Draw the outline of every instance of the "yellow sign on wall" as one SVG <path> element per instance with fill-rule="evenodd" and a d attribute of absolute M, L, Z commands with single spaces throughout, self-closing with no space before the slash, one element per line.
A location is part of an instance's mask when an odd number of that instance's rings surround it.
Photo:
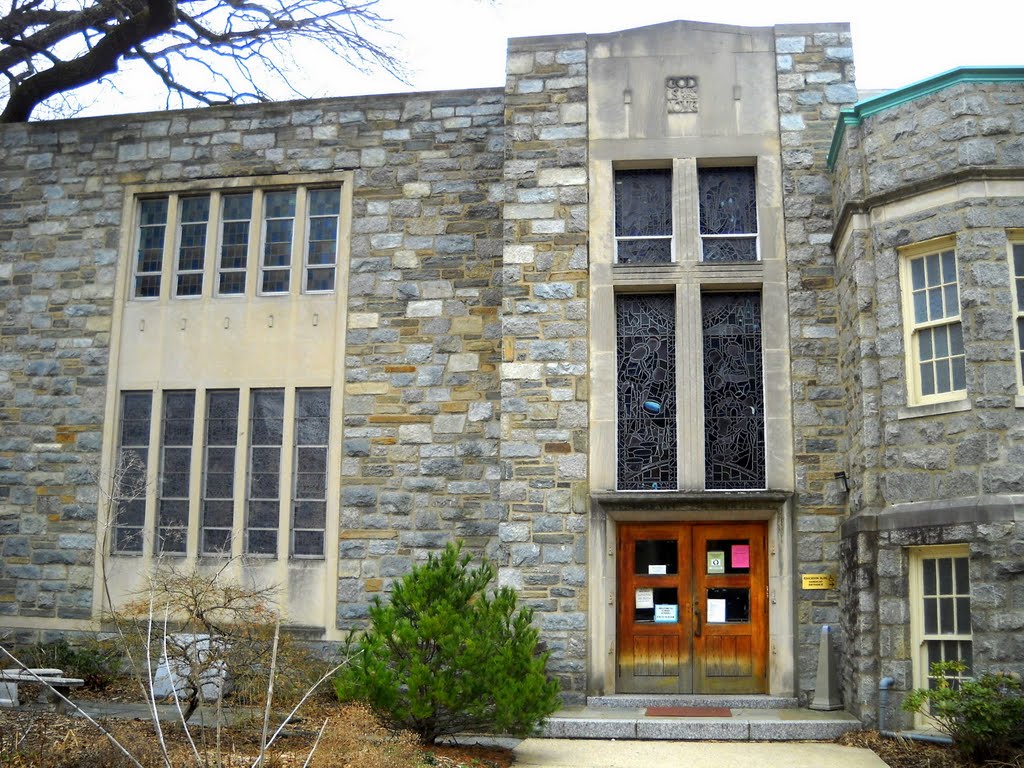
<path fill-rule="evenodd" d="M 825 574 L 802 574 L 802 589 L 809 590 L 830 590 L 835 589 L 835 575 L 827 573 Z"/>

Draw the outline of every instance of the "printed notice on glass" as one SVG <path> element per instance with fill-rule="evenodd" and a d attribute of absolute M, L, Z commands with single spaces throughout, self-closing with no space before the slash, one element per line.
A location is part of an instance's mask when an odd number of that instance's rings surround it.
<path fill-rule="evenodd" d="M 652 565 L 654 564 L 648 566 L 648 575 L 667 575 L 667 565 Z"/>
<path fill-rule="evenodd" d="M 725 551 L 709 551 L 707 554 L 707 574 L 724 574 L 725 570 Z"/>
<path fill-rule="evenodd" d="M 707 623 L 726 623 L 726 600 L 722 599 L 708 599 L 707 604 Z"/>
<path fill-rule="evenodd" d="M 635 607 L 638 609 L 649 609 L 654 608 L 654 597 L 652 588 L 640 588 L 635 590 Z"/>
<path fill-rule="evenodd" d="M 654 622 L 659 623 L 674 623 L 678 622 L 678 605 L 672 604 L 660 604 L 655 606 Z"/>
<path fill-rule="evenodd" d="M 746 544 L 734 544 L 731 548 L 731 564 L 734 569 L 745 568 L 750 568 L 749 559 L 750 547 Z"/>

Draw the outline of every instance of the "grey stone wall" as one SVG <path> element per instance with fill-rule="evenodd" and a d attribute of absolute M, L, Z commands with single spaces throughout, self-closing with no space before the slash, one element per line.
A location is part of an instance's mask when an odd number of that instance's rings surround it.
<path fill-rule="evenodd" d="M 499 298 L 504 107 L 500 90 L 443 94 L 417 94 L 364 108 L 361 100 L 351 105 L 359 128 L 353 142 L 374 158 L 356 173 L 348 306 L 350 321 L 347 340 L 338 597 L 338 626 L 353 627 L 366 615 L 370 600 L 432 551 L 458 536 L 474 551 L 492 553 L 502 512 L 497 502 Z"/>
<path fill-rule="evenodd" d="M 839 528 L 845 514 L 844 501 L 836 486 L 833 473 L 845 469 L 847 416 L 839 367 L 837 300 L 834 261 L 830 244 L 833 227 L 831 183 L 826 163 L 832 132 L 841 107 L 857 100 L 849 25 L 839 24 L 830 27 L 787 25 L 775 26 L 775 38 L 789 294 L 790 342 L 792 374 L 796 480 L 795 504 L 797 617 L 797 692 L 806 699 L 814 692 L 821 624 L 839 625 L 841 603 L 837 592 L 800 590 L 800 573 L 839 573 Z M 842 654 L 846 637 L 836 632 L 837 646 Z"/>
<path fill-rule="evenodd" d="M 502 582 L 516 587 L 525 603 L 535 608 L 546 646 L 552 651 L 551 669 L 561 678 L 563 697 L 580 702 L 586 694 L 586 541 L 588 477 L 588 306 L 587 55 L 584 35 L 510 40 L 506 86 L 505 241 L 502 265 L 501 468 L 501 498 L 506 506 L 498 534 L 503 548 Z"/>
<path fill-rule="evenodd" d="M 369 595 L 384 588 L 386 578 L 405 572 L 414 554 L 460 535 L 480 550 L 495 538 L 501 512 L 491 501 L 497 492 L 498 265 L 501 255 L 503 96 L 499 89 L 235 107 L 10 126 L 0 129 L 0 564 L 0 614 L 28 618 L 85 619 L 91 617 L 98 472 L 114 288 L 125 184 L 145 182 L 188 182 L 192 179 L 353 169 L 354 173 L 350 311 L 358 314 L 349 334 L 342 525 L 350 534 L 342 543 L 341 620 L 363 616 Z"/>
<path fill-rule="evenodd" d="M 900 691 L 912 686 L 906 546 L 970 542 L 972 583 L 979 599 L 974 602 L 975 657 L 979 669 L 1004 666 L 1015 659 L 1000 647 L 1014 648 L 1022 620 L 1012 601 L 1019 600 L 1021 532 L 1012 517 L 985 519 L 994 502 L 1024 491 L 1020 448 L 1024 419 L 1016 406 L 1018 361 L 1015 348 L 1012 284 L 1008 256 L 1008 230 L 1024 227 L 1024 200 L 1012 185 L 1020 183 L 1024 125 L 1018 112 L 1024 90 L 1019 84 L 959 84 L 865 117 L 860 126 L 848 126 L 835 164 L 836 210 L 841 226 L 836 235 L 842 384 L 848 409 L 849 463 L 854 481 L 842 558 L 850 577 L 844 585 L 845 630 L 854 637 L 845 663 L 854 709 L 870 722 L 875 718 L 878 678 L 892 674 Z M 949 234 L 955 236 L 962 322 L 967 360 L 967 398 L 962 408 L 908 408 L 898 248 Z M 940 527 L 936 517 L 951 503 L 959 504 L 958 519 Z M 925 517 L 902 519 L 899 511 L 912 502 L 927 507 Z M 983 179 L 1002 185 L 985 190 L 955 185 Z"/>

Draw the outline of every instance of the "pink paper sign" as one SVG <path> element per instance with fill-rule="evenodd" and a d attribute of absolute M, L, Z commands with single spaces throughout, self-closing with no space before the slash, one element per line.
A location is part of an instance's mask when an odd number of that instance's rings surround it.
<path fill-rule="evenodd" d="M 749 545 L 743 544 L 734 544 L 731 548 L 731 564 L 732 568 L 749 568 Z"/>

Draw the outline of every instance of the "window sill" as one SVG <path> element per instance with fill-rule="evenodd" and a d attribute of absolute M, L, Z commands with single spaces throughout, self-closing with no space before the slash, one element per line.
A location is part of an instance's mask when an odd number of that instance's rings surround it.
<path fill-rule="evenodd" d="M 900 406 L 897 417 L 900 420 L 941 415 L 945 414 L 968 411 L 972 409 L 971 401 L 965 396 L 955 400 L 927 404 Z"/>

